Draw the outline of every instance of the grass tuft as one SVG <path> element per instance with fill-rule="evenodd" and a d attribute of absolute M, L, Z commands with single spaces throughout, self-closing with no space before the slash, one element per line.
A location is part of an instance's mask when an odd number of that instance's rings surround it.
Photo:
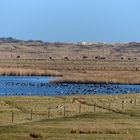
<path fill-rule="evenodd" d="M 42 138 L 43 136 L 43 134 L 39 131 L 35 130 L 30 132 L 30 137 L 35 138 Z"/>

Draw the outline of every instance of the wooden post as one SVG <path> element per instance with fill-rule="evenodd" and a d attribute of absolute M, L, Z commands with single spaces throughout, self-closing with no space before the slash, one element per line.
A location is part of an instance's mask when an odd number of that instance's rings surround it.
<path fill-rule="evenodd" d="M 96 101 L 94 104 L 94 112 L 96 112 Z"/>
<path fill-rule="evenodd" d="M 103 106 L 105 109 L 105 105 L 106 105 L 104 101 Z"/>
<path fill-rule="evenodd" d="M 14 112 L 12 110 L 12 122 L 14 122 Z"/>
<path fill-rule="evenodd" d="M 134 104 L 137 105 L 137 100 L 135 98 Z"/>
<path fill-rule="evenodd" d="M 110 101 L 109 104 L 109 110 L 111 106 L 111 105 Z"/>
<path fill-rule="evenodd" d="M 48 108 L 48 118 L 50 118 L 50 112 L 51 108 Z"/>
<path fill-rule="evenodd" d="M 88 109 L 90 112 L 90 105 L 88 105 Z"/>
<path fill-rule="evenodd" d="M 124 100 L 122 100 L 122 109 L 124 109 Z"/>
<path fill-rule="evenodd" d="M 66 109 L 64 105 L 64 116 L 65 118 L 65 113 Z"/>
<path fill-rule="evenodd" d="M 33 111 L 32 108 L 30 114 L 31 112 L 30 116 L 31 114 L 30 119 L 31 121 L 33 117 Z"/>
<path fill-rule="evenodd" d="M 79 115 L 81 112 L 81 102 L 79 105 Z"/>

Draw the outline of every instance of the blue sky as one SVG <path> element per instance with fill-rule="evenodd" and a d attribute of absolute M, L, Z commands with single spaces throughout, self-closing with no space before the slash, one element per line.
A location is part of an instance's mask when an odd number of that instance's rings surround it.
<path fill-rule="evenodd" d="M 33 39 L 48 41 L 53 42 L 78 42 L 82 41 L 101 42 L 121 42 L 140 41 L 140 0 L 0 0 L 0 37 L 13 37 L 18 39 L 22 39 L 26 40 Z"/>

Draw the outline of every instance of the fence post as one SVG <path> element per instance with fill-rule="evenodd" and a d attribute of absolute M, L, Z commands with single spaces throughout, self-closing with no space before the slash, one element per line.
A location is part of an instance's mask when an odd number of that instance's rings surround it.
<path fill-rule="evenodd" d="M 79 115 L 81 112 L 81 102 L 79 105 Z"/>
<path fill-rule="evenodd" d="M 12 122 L 14 122 L 14 112 L 12 110 Z"/>
<path fill-rule="evenodd" d="M 111 106 L 111 105 L 110 101 L 109 104 L 109 110 Z"/>
<path fill-rule="evenodd" d="M 51 108 L 48 108 L 48 118 L 50 118 L 50 112 Z"/>
<path fill-rule="evenodd" d="M 122 100 L 122 109 L 124 109 L 124 100 Z"/>
<path fill-rule="evenodd" d="M 134 102 L 135 106 L 137 105 L 137 101 L 136 98 Z"/>
<path fill-rule="evenodd" d="M 94 112 L 96 112 L 96 101 L 94 104 Z"/>
<path fill-rule="evenodd" d="M 103 106 L 105 109 L 106 104 L 104 101 Z"/>
<path fill-rule="evenodd" d="M 90 105 L 88 105 L 88 109 L 90 112 Z"/>
<path fill-rule="evenodd" d="M 33 110 L 31 108 L 30 116 L 31 114 L 30 119 L 31 121 L 33 118 Z"/>
<path fill-rule="evenodd" d="M 64 116 L 65 118 L 65 113 L 66 109 L 64 105 Z"/>

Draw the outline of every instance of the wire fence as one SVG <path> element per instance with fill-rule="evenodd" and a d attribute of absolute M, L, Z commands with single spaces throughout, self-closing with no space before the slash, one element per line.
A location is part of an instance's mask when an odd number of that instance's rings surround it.
<path fill-rule="evenodd" d="M 139 100 L 136 99 L 124 100 L 119 101 L 119 103 L 107 102 L 102 102 L 87 101 L 79 99 L 77 99 L 73 102 L 75 103 L 64 104 L 60 104 L 53 107 L 46 107 L 43 111 L 37 110 L 30 108 L 23 109 L 22 107 L 18 107 L 15 109 L 0 110 L 0 126 L 5 125 L 11 124 L 15 124 L 33 121 L 46 120 L 59 118 L 66 117 L 70 117 L 86 113 L 109 112 L 119 113 L 125 115 L 135 115 L 140 116 L 140 114 L 126 111 L 135 108 L 139 106 Z"/>

